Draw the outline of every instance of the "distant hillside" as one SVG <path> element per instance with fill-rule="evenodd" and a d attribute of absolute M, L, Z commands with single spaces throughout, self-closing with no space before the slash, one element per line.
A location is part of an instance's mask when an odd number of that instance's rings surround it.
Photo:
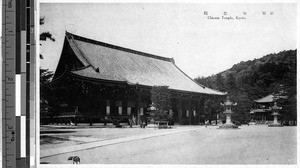
<path fill-rule="evenodd" d="M 261 58 L 247 61 L 242 61 L 239 63 L 232 66 L 232 68 L 214 75 L 205 78 L 203 77 L 199 77 L 194 80 L 208 87 L 223 91 L 228 91 L 233 98 L 241 102 L 244 105 L 239 107 L 240 110 L 245 111 L 249 110 L 253 104 L 253 100 L 257 99 L 272 93 L 277 92 L 281 89 L 287 92 L 287 94 L 290 98 L 288 103 L 290 103 L 289 108 L 294 109 L 292 113 L 296 113 L 296 60 L 297 50 L 290 50 L 286 51 L 283 51 L 276 54 L 269 54 Z"/>

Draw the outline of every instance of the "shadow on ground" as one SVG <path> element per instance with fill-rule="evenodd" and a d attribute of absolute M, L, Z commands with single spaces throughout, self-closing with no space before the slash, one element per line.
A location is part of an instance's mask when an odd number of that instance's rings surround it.
<path fill-rule="evenodd" d="M 40 134 L 55 134 L 68 133 L 73 133 L 77 131 L 60 131 L 56 130 L 52 130 L 50 131 L 40 131 Z"/>
<path fill-rule="evenodd" d="M 40 164 L 50 164 L 50 162 L 40 162 Z"/>
<path fill-rule="evenodd" d="M 49 144 L 62 143 L 64 141 L 68 141 L 70 140 L 66 138 L 56 137 L 46 135 L 42 135 L 41 137 L 40 135 L 40 145 Z"/>

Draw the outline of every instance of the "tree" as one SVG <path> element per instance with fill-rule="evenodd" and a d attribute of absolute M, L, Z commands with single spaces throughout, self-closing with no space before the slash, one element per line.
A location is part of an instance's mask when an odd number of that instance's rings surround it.
<path fill-rule="evenodd" d="M 274 94 L 280 90 L 280 86 L 283 85 L 283 89 L 286 93 L 287 97 L 286 101 L 279 105 L 283 106 L 282 114 L 282 118 L 289 121 L 293 120 L 296 121 L 297 117 L 297 78 L 296 67 L 297 50 L 291 50 L 287 51 L 283 51 L 276 54 L 269 54 L 261 58 L 250 61 L 243 62 L 233 65 L 233 67 L 221 73 L 204 78 L 196 78 L 195 80 L 203 84 L 207 81 L 210 81 L 211 88 L 223 91 L 227 91 L 230 93 L 232 100 L 239 104 L 235 107 L 235 112 L 232 119 L 241 122 L 249 120 L 249 112 L 254 104 L 253 100 L 261 98 L 270 94 Z"/>
<path fill-rule="evenodd" d="M 233 112 L 232 118 L 233 122 L 237 122 L 236 121 L 242 124 L 250 122 L 250 112 L 249 114 L 252 104 L 252 100 L 250 100 L 247 94 L 248 93 L 242 92 L 238 92 L 236 95 L 232 96 L 235 99 L 231 99 L 235 102 L 237 102 L 237 106 L 234 107 Z"/>
<path fill-rule="evenodd" d="M 204 105 L 205 118 L 209 120 L 210 124 L 211 122 L 211 120 L 216 120 L 216 124 L 217 122 L 218 117 L 217 119 L 217 117 L 218 115 L 220 120 L 222 116 L 222 107 L 220 105 L 221 100 L 222 102 L 222 98 L 209 98 L 205 100 Z"/>
<path fill-rule="evenodd" d="M 51 81 L 54 74 L 53 75 L 53 71 L 49 71 L 49 69 L 46 69 L 40 68 L 40 104 L 41 118 L 46 117 L 46 116 L 49 117 L 54 116 L 56 111 L 55 108 L 57 105 L 57 96 L 50 87 L 49 84 Z M 51 33 L 47 32 L 42 32 L 40 35 L 40 39 L 41 41 L 45 41 L 48 39 L 53 42 L 56 40 L 53 38 Z M 45 21 L 45 18 L 40 18 L 40 25 L 43 25 Z M 43 59 L 43 57 L 41 53 L 40 55 L 40 59 Z M 40 44 L 41 46 L 43 45 L 41 44 Z"/>
<path fill-rule="evenodd" d="M 233 73 L 230 73 L 227 78 L 226 85 L 227 91 L 231 92 L 235 92 L 237 90 L 235 77 L 234 77 Z"/>
<path fill-rule="evenodd" d="M 50 83 L 53 75 L 53 72 L 48 70 L 49 69 L 40 69 L 40 105 L 41 117 L 50 117 L 55 113 L 54 108 L 55 104 L 58 104 L 57 101 L 56 95 L 52 89 L 49 86 Z"/>
<path fill-rule="evenodd" d="M 49 32 L 42 32 L 40 35 L 40 41 L 46 41 L 48 39 L 52 41 L 53 42 L 56 40 L 53 38 L 51 33 Z M 42 26 L 45 22 L 45 18 L 43 17 L 44 18 L 40 18 L 40 25 Z M 43 55 L 41 53 L 40 55 L 40 59 L 43 59 Z M 41 46 L 43 45 L 41 44 L 40 44 Z"/>
<path fill-rule="evenodd" d="M 224 85 L 224 79 L 221 74 L 222 73 L 220 73 L 216 75 L 216 79 L 215 83 L 216 87 L 217 90 L 224 91 L 225 90 Z"/>
<path fill-rule="evenodd" d="M 155 107 L 155 110 L 151 111 L 150 114 L 153 117 L 154 121 L 160 121 L 158 122 L 165 121 L 166 121 L 172 118 L 172 114 L 169 114 L 169 110 L 171 109 L 171 96 L 170 91 L 168 88 L 168 86 L 153 86 L 151 90 L 151 96 L 152 106 Z"/>
<path fill-rule="evenodd" d="M 213 83 L 209 77 L 206 78 L 202 76 L 203 77 L 198 77 L 194 79 L 196 82 L 206 87 L 210 87 L 211 88 Z"/>

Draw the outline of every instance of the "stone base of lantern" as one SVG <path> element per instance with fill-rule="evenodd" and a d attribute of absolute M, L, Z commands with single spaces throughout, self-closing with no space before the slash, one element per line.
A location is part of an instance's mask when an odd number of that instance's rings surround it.
<path fill-rule="evenodd" d="M 279 123 L 273 123 L 267 126 L 270 127 L 282 127 L 284 126 Z"/>
<path fill-rule="evenodd" d="M 239 127 L 233 124 L 222 124 L 224 125 L 220 125 L 219 128 L 220 129 L 236 129 Z"/>
<path fill-rule="evenodd" d="M 268 125 L 270 127 L 283 127 L 283 125 L 281 125 L 278 121 L 278 113 L 274 113 L 276 114 L 273 113 L 274 116 L 274 120 L 272 124 Z M 275 105 L 276 105 L 276 104 L 275 103 Z"/>
<path fill-rule="evenodd" d="M 248 125 L 256 125 L 256 122 L 252 121 L 248 123 L 250 124 Z"/>

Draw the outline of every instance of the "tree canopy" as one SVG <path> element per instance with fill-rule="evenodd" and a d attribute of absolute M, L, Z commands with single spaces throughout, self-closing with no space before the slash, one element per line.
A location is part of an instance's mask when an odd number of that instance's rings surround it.
<path fill-rule="evenodd" d="M 49 69 L 46 69 L 40 68 L 40 105 L 41 117 L 47 117 L 55 115 L 56 112 L 57 114 L 57 110 L 55 110 L 55 107 L 57 107 L 58 98 L 56 93 L 49 87 L 49 83 L 50 83 L 54 74 L 53 75 L 53 71 L 49 71 Z M 53 38 L 51 33 L 47 32 L 42 32 L 40 35 L 40 41 L 45 41 L 48 39 L 53 42 L 56 40 Z M 40 18 L 40 25 L 43 25 L 45 22 L 45 18 Z M 40 59 L 43 59 L 43 55 L 41 53 L 40 55 Z"/>
<path fill-rule="evenodd" d="M 281 89 L 285 91 L 288 98 L 285 102 L 281 102 L 280 106 L 284 106 L 284 118 L 288 120 L 296 120 L 297 116 L 296 103 L 296 79 L 296 56 L 297 50 L 289 50 L 287 51 L 283 51 L 276 54 L 269 54 L 261 58 L 247 61 L 242 61 L 239 63 L 234 65 L 229 69 L 214 75 L 205 78 L 203 77 L 199 77 L 195 79 L 198 82 L 212 88 L 228 92 L 233 101 L 237 102 L 238 104 L 234 111 L 233 120 L 237 120 L 241 122 L 249 121 L 249 111 L 254 104 L 253 100 L 261 98 L 270 94 L 279 92 Z"/>
<path fill-rule="evenodd" d="M 157 121 L 164 121 L 170 119 L 172 116 L 172 114 L 169 114 L 169 110 L 171 109 L 171 94 L 169 88 L 168 90 L 168 86 L 153 86 L 151 90 L 151 96 L 152 106 L 155 107 L 155 110 L 151 111 L 150 114 L 156 122 Z"/>

